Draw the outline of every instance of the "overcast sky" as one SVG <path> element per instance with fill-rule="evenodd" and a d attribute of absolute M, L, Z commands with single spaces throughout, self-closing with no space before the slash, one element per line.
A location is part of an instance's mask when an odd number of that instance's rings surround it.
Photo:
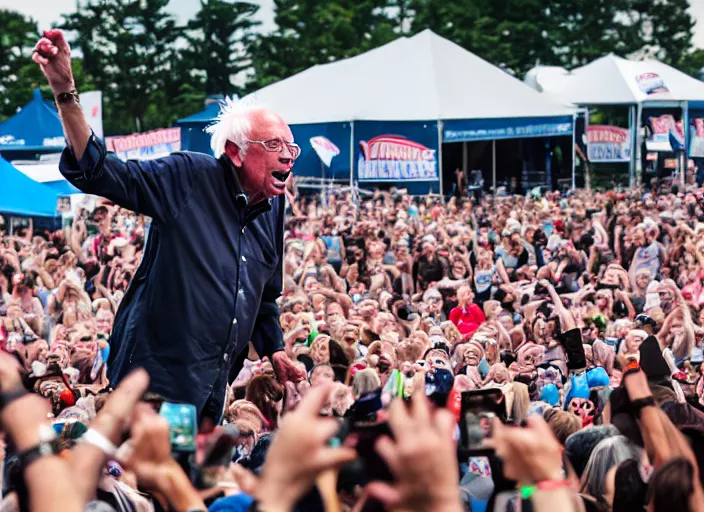
<path fill-rule="evenodd" d="M 50 27 L 52 23 L 60 21 L 62 13 L 72 12 L 76 5 L 76 0 L 0 0 L 0 8 L 15 9 L 33 17 L 39 24 L 39 28 L 43 30 Z M 697 47 L 704 48 L 704 0 L 689 0 L 692 6 L 690 10 L 692 15 L 698 22 L 695 28 L 694 42 Z M 180 22 L 184 22 L 197 12 L 200 0 L 171 0 L 169 4 L 170 9 Z M 259 17 L 263 23 L 262 29 L 267 30 L 273 28 L 273 0 L 262 0 L 253 2 L 260 4 Z"/>

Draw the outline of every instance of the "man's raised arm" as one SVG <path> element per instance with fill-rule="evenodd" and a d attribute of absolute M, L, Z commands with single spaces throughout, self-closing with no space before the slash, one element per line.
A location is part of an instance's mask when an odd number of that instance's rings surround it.
<path fill-rule="evenodd" d="M 60 30 L 55 29 L 44 32 L 44 36 L 36 44 L 32 57 L 33 61 L 40 65 L 43 73 L 47 79 L 55 97 L 66 139 L 77 160 L 81 159 L 92 133 L 91 129 L 84 115 L 79 103 L 71 66 L 71 51 L 69 46 Z"/>
<path fill-rule="evenodd" d="M 133 161 L 123 162 L 113 155 L 108 155 L 105 146 L 101 140 L 94 136 L 85 118 L 79 103 L 71 68 L 70 48 L 60 30 L 48 30 L 37 44 L 32 58 L 40 66 L 50 85 L 55 96 L 68 146 L 63 153 L 59 167 L 61 172 L 72 184 L 85 193 L 106 197 L 120 206 L 149 216 L 158 221 L 166 222 L 177 217 L 181 208 L 187 201 L 197 183 L 195 170 L 197 157 L 193 155 L 177 154 L 163 158 L 141 162 Z"/>

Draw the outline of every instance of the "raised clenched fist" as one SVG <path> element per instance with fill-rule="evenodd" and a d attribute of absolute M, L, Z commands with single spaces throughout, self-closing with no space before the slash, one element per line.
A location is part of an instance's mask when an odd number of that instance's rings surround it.
<path fill-rule="evenodd" d="M 65 92 L 71 91 L 75 86 L 71 66 L 71 52 L 69 44 L 66 41 L 62 32 L 57 29 L 52 29 L 44 32 L 44 36 L 39 40 L 35 46 L 32 56 L 33 61 L 39 64 L 55 95 Z"/>

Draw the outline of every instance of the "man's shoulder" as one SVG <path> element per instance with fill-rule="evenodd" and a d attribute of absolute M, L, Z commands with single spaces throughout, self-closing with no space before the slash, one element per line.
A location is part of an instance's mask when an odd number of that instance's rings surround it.
<path fill-rule="evenodd" d="M 170 154 L 167 158 L 168 158 L 186 161 L 190 164 L 199 169 L 218 169 L 222 166 L 214 156 L 204 153 L 188 151 L 178 151 Z"/>

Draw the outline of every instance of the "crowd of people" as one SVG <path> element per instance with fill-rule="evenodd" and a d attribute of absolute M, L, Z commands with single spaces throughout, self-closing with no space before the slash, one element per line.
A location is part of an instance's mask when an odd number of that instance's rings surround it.
<path fill-rule="evenodd" d="M 92 212 L 80 211 L 69 227 L 52 232 L 28 227 L 8 234 L 9 223 L 0 224 L 0 416 L 5 439 L 2 510 L 262 510 L 377 510 L 442 511 L 523 510 L 704 511 L 704 378 L 702 372 L 704 329 L 704 189 L 690 187 L 663 193 L 652 191 L 546 193 L 541 196 L 415 198 L 396 188 L 360 200 L 344 193 L 289 197 L 283 257 L 284 286 L 279 305 L 286 355 L 308 378 L 299 382 L 279 380 L 272 363 L 251 347 L 244 367 L 229 385 L 223 425 L 200 424 L 193 453 L 174 453 L 169 424 L 146 391 L 150 376 L 137 370 L 113 389 L 106 374 L 113 320 L 136 272 L 149 237 L 149 220 L 104 201 Z M 235 432 L 229 459 L 213 468 L 204 463 L 222 432 Z M 27 457 L 26 448 L 48 444 L 56 455 Z"/>

